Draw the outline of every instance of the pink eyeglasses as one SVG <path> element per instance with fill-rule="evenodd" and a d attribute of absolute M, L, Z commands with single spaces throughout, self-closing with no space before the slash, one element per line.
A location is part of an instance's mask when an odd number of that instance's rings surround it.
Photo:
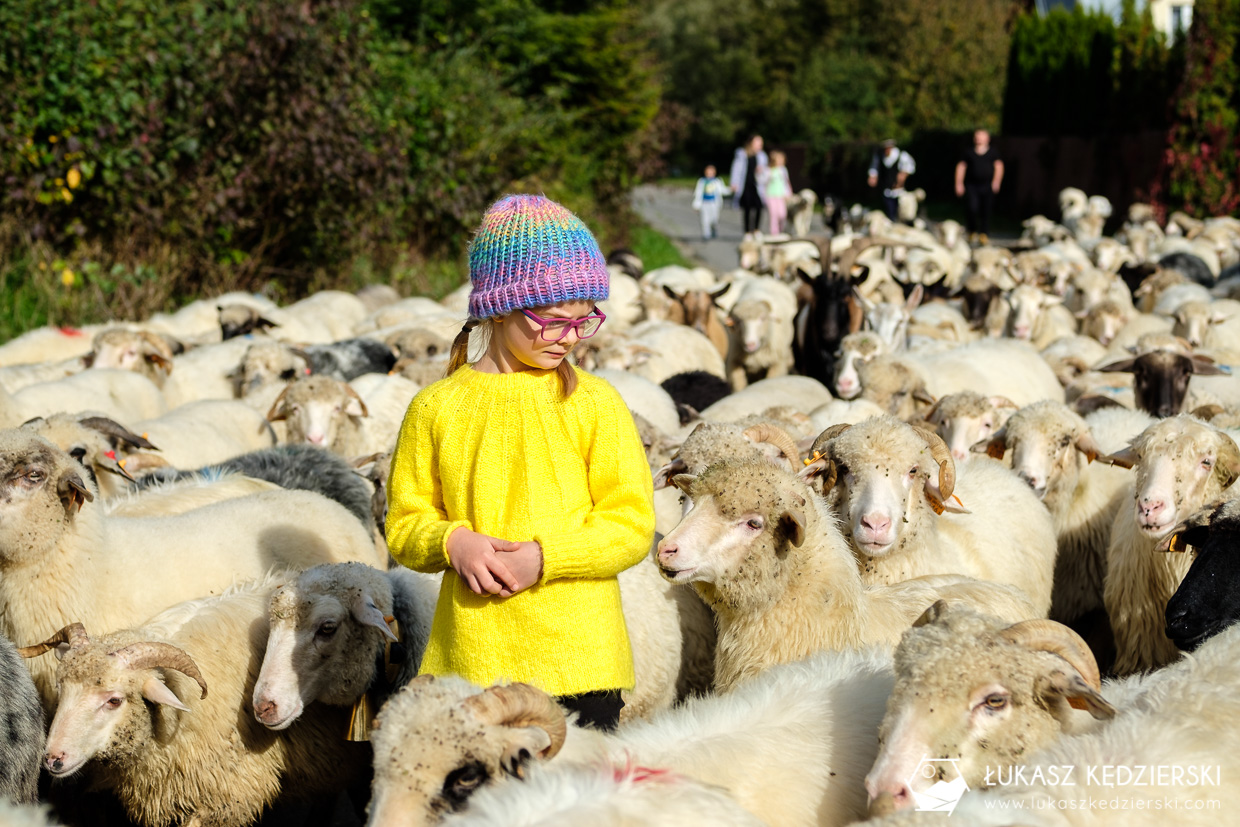
<path fill-rule="evenodd" d="M 578 339 L 586 339 L 597 333 L 606 318 L 605 314 L 596 309 L 592 314 L 580 319 L 562 319 L 558 318 L 546 319 L 538 316 L 523 308 L 521 312 L 540 327 L 540 336 L 543 341 L 552 342 L 560 342 L 570 331 L 576 328 Z"/>

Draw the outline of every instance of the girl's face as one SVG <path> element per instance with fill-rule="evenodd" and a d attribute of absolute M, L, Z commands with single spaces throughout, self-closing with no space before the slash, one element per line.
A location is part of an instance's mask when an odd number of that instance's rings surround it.
<path fill-rule="evenodd" d="M 572 329 L 558 342 L 544 341 L 540 325 L 520 311 L 514 311 L 495 324 L 492 338 L 493 346 L 500 348 L 513 358 L 506 361 L 519 369 L 522 364 L 527 369 L 555 369 L 580 340 L 577 329 Z M 573 300 L 550 305 L 529 308 L 530 312 L 544 319 L 557 319 L 574 320 L 583 318 L 595 312 L 595 303 L 590 300 Z"/>

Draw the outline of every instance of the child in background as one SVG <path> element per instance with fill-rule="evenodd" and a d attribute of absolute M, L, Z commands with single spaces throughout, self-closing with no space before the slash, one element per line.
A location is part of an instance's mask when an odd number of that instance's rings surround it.
<path fill-rule="evenodd" d="M 700 212 L 702 235 L 703 240 L 708 240 L 717 236 L 717 227 L 723 197 L 731 191 L 717 176 L 716 166 L 706 165 L 703 177 L 698 179 L 695 189 L 692 207 Z"/>
<path fill-rule="evenodd" d="M 778 151 L 772 151 L 770 158 L 771 163 L 766 175 L 764 186 L 765 200 L 770 219 L 770 231 L 773 235 L 783 233 L 783 226 L 787 216 L 786 200 L 791 194 L 790 180 L 785 164 L 786 160 L 785 153 Z"/>
<path fill-rule="evenodd" d="M 391 466 L 386 536 L 392 555 L 398 562 L 423 572 L 445 572 L 421 674 L 456 674 L 485 687 L 501 679 L 531 683 L 551 693 L 586 725 L 614 728 L 623 705 L 619 691 L 634 686 L 633 661 L 621 608 L 618 573 L 640 562 L 650 549 L 654 528 L 651 473 L 632 416 L 615 388 L 565 360 L 575 344 L 597 332 L 605 318 L 595 305 L 608 296 L 609 278 L 599 245 L 579 218 L 560 205 L 540 196 L 510 195 L 488 209 L 470 246 L 470 319 L 453 343 L 447 376 L 416 394 L 406 413 Z M 466 365 L 470 330 L 476 329 L 487 345 L 478 362 Z"/>

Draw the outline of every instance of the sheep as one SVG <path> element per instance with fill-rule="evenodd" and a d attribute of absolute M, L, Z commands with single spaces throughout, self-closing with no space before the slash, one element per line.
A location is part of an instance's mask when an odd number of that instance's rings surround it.
<path fill-rule="evenodd" d="M 863 816 L 865 804 L 860 775 L 876 748 L 875 728 L 891 685 L 890 657 L 877 651 L 821 654 L 801 662 L 774 667 L 726 695 L 694 698 L 647 721 L 623 723 L 614 734 L 567 725 L 564 713 L 549 697 L 527 685 L 496 686 L 482 691 L 457 677 L 420 677 L 395 696 L 380 713 L 374 739 L 375 779 L 369 811 L 371 827 L 435 823 L 441 816 L 472 809 L 470 796 L 481 787 L 494 784 L 497 792 L 526 775 L 528 761 L 541 759 L 548 772 L 603 763 L 619 768 L 635 766 L 671 771 L 723 790 L 748 811 L 770 825 L 840 825 Z"/>
<path fill-rule="evenodd" d="M 227 341 L 234 338 L 268 330 L 279 326 L 278 322 L 273 321 L 263 314 L 273 311 L 275 307 L 260 308 L 249 304 L 228 301 L 217 304 L 218 320 L 222 340 Z"/>
<path fill-rule="evenodd" d="M 139 420 L 161 416 L 167 409 L 167 403 L 158 386 L 142 375 L 126 370 L 98 369 L 84 372 L 53 381 L 39 383 L 25 387 L 13 394 L 14 401 L 25 413 L 26 417 L 45 416 L 56 412 L 96 411 L 117 420 Z"/>
<path fill-rule="evenodd" d="M 38 783 L 44 739 L 44 717 L 37 690 L 14 645 L 4 636 L 0 635 L 0 714 L 5 723 L 5 737 L 0 742 L 0 806 L 9 803 L 34 803 L 38 801 Z"/>
<path fill-rule="evenodd" d="M 58 413 L 45 417 L 35 417 L 22 424 L 21 429 L 43 437 L 79 462 L 90 476 L 90 480 L 105 498 L 116 497 L 124 492 L 128 483 L 135 479 L 123 464 L 123 455 L 119 458 L 116 452 L 124 447 L 158 450 L 154 444 L 107 417 L 79 414 Z"/>
<path fill-rule="evenodd" d="M 1036 616 L 1044 617 L 1049 609 L 1056 549 L 1052 519 L 1029 488 L 996 461 L 975 459 L 956 487 L 955 464 L 942 440 L 935 434 L 885 415 L 850 426 L 837 426 L 822 433 L 810 449 L 815 459 L 802 474 L 806 476 L 824 475 L 823 491 L 830 511 L 842 520 L 863 581 L 873 585 L 898 583 L 911 577 L 935 574 L 956 574 L 1015 586 L 1028 596 Z M 1007 537 L 1001 554 L 994 545 L 995 537 Z M 951 506 L 953 491 L 963 508 Z M 937 483 L 931 480 L 937 462 Z"/>
<path fill-rule="evenodd" d="M 841 424 L 854 424 L 869 418 L 882 415 L 886 411 L 877 405 L 865 399 L 855 399 L 853 400 L 835 400 L 815 408 L 810 414 L 810 421 L 813 433 L 820 433 L 832 425 Z"/>
<path fill-rule="evenodd" d="M 232 474 L 269 482 L 283 489 L 312 491 L 337 502 L 355 516 L 364 526 L 370 526 L 373 515 L 370 487 L 345 460 L 321 447 L 301 444 L 276 446 L 235 456 L 218 464 L 192 470 L 165 469 L 146 476 L 134 484 L 135 491 L 142 493 L 174 483 L 200 480 L 206 483 Z M 383 523 L 381 518 L 378 523 L 381 530 Z"/>
<path fill-rule="evenodd" d="M 1112 522 L 1122 503 L 1127 480 L 1122 470 L 1093 461 L 1120 449 L 1155 420 L 1140 412 L 1119 409 L 1099 412 L 1084 420 L 1061 403 L 1042 401 L 1019 409 L 991 438 L 973 447 L 1000 459 L 1010 450 L 1012 470 L 1026 482 L 1046 507 L 1053 519 L 1058 545 L 1050 617 L 1067 624 L 1103 607 L 1102 594 L 1106 555 Z"/>
<path fill-rule="evenodd" d="M 624 330 L 641 321 L 643 311 L 641 300 L 641 286 L 636 278 L 623 272 L 619 272 L 614 265 L 609 265 L 609 298 L 596 304 L 597 308 L 606 315 L 611 330 Z"/>
<path fill-rule="evenodd" d="M 841 340 L 833 380 L 833 387 L 839 398 L 847 400 L 856 398 L 861 392 L 862 388 L 859 373 L 859 365 L 881 355 L 888 353 L 886 345 L 882 338 L 871 331 L 860 331 L 855 333 L 850 333 Z"/>
<path fill-rule="evenodd" d="M 1077 333 L 1077 323 L 1071 312 L 1064 308 L 1059 297 L 1048 294 L 1031 285 L 1021 285 L 1008 292 L 1005 297 L 1011 309 L 1006 330 L 1013 338 L 1032 342 L 1035 347 L 1041 348 L 1063 335 L 1071 335 Z"/>
<path fill-rule="evenodd" d="M 920 418 L 936 401 L 926 388 L 926 383 L 920 372 L 899 357 L 892 355 L 882 355 L 860 364 L 857 368 L 858 379 L 861 384 L 860 401 L 871 403 L 887 413 L 902 419 Z"/>
<path fill-rule="evenodd" d="M 74 359 L 84 356 L 90 351 L 93 336 L 105 327 L 101 325 L 95 325 L 81 328 L 44 326 L 27 331 L 0 345 L 0 367 Z"/>
<path fill-rule="evenodd" d="M 794 237 L 803 238 L 809 234 L 816 204 L 818 200 L 817 195 L 813 190 L 805 188 L 790 196 L 787 200 L 787 217 Z"/>
<path fill-rule="evenodd" d="M 721 422 L 734 421 L 761 413 L 773 407 L 785 406 L 796 411 L 807 412 L 831 400 L 830 391 L 819 382 L 809 377 L 789 375 L 763 379 L 721 399 L 700 412 L 703 420 Z"/>
<path fill-rule="evenodd" d="M 1238 522 L 1240 501 L 1228 500 L 1221 503 L 1215 503 L 1178 524 L 1158 545 L 1158 551 L 1185 553 L 1191 548 L 1191 566 L 1167 605 L 1165 613 L 1166 633 L 1180 651 L 1193 652 L 1204 642 L 1240 620 L 1240 588 L 1238 588 L 1234 551 L 1240 526 Z"/>
<path fill-rule="evenodd" d="M 645 321 L 622 334 L 609 336 L 598 345 L 594 365 L 582 364 L 587 370 L 596 367 L 630 371 L 658 383 L 678 373 L 690 370 L 703 370 L 726 379 L 724 359 L 706 337 L 688 327 L 663 321 Z"/>
<path fill-rule="evenodd" d="M 266 634 L 265 613 L 273 578 L 266 578 L 219 596 L 177 605 L 140 626 L 90 638 L 81 623 L 71 624 L 43 643 L 24 651 L 31 658 L 54 648 L 64 652 L 56 670 L 60 699 L 48 733 L 44 764 L 52 778 L 68 778 L 84 770 L 94 787 L 113 790 L 131 819 L 144 827 L 161 827 L 183 823 L 237 827 L 251 824 L 278 796 L 301 797 L 345 787 L 367 755 L 365 746 L 343 740 L 347 712 L 324 709 L 287 733 L 270 733 L 245 713 Z"/>
<path fill-rule="evenodd" d="M 191 402 L 207 399 L 229 399 L 239 396 L 236 380 L 237 368 L 250 344 L 248 339 L 238 338 L 218 343 L 196 347 L 173 357 L 171 371 L 161 387 L 170 410 Z"/>
<path fill-rule="evenodd" d="M 441 336 L 435 331 L 417 327 L 404 327 L 391 330 L 382 341 L 396 353 L 398 364 L 401 359 L 425 360 L 434 360 L 450 353 L 452 341 L 450 337 Z M 391 369 L 396 371 L 396 364 Z"/>
<path fill-rule="evenodd" d="M 364 393 L 339 380 L 324 376 L 310 376 L 290 382 L 276 399 L 266 416 L 269 421 L 286 421 L 288 442 L 318 444 L 348 459 L 393 448 L 401 420 L 417 389 L 416 385 L 399 376 L 383 376 Z"/>
<path fill-rule="evenodd" d="M 1141 680 L 1103 686 L 1109 693 L 1119 688 L 1127 696 L 1111 721 L 1073 737 L 1059 739 L 1041 750 L 1021 756 L 1021 772 L 990 772 L 989 789 L 966 792 L 954 810 L 951 821 L 969 825 L 1012 825 L 1014 810 L 1025 811 L 1018 820 L 1021 825 L 1152 827 L 1168 824 L 1169 817 L 1177 824 L 1214 825 L 1228 808 L 1240 805 L 1234 786 L 1225 781 L 1240 771 L 1233 746 L 1240 714 L 1233 688 L 1238 680 L 1236 650 L 1240 629 L 1232 628 L 1202 647 L 1196 656 Z M 1038 687 L 1053 694 L 1056 671 L 1075 684 L 1071 673 L 1056 663 L 1050 679 Z M 1121 789 L 1121 800 L 1138 803 L 1101 808 Z M 904 824 L 900 819 L 872 824 Z M 1010 718 L 1020 715 L 1013 703 Z M 1009 673 L 1005 671 L 997 676 L 1002 683 Z"/>
<path fill-rule="evenodd" d="M 262 414 L 242 402 L 233 400 L 203 400 L 183 405 L 157 418 L 142 420 L 133 423 L 133 430 L 143 434 L 144 438 L 159 446 L 160 454 L 156 463 L 182 468 L 190 468 L 222 462 L 244 453 L 269 447 L 275 444 L 275 436 L 268 422 Z M 141 466 L 141 459 L 153 460 L 152 455 L 132 454 L 126 469 L 132 472 Z"/>
<path fill-rule="evenodd" d="M 836 368 L 836 353 L 842 339 L 848 334 L 860 329 L 863 319 L 862 309 L 853 292 L 854 285 L 849 268 L 833 273 L 829 268 L 815 278 L 802 273 L 798 299 L 800 306 L 794 321 L 795 338 L 793 342 L 794 360 L 797 371 L 825 383 L 832 382 Z M 824 250 L 823 261 L 830 259 L 829 250 Z M 841 253 L 841 260 L 846 255 L 852 257 L 853 253 Z"/>
<path fill-rule="evenodd" d="M 753 279 L 743 286 L 729 316 L 734 336 L 728 356 L 728 377 L 734 390 L 743 389 L 753 377 L 768 378 L 786 375 L 793 366 L 792 347 L 794 335 L 794 318 L 797 313 L 797 299 L 789 286 L 770 279 Z"/>
<path fill-rule="evenodd" d="M 148 331 L 123 328 L 110 328 L 97 333 L 92 342 L 92 350 L 86 357 L 88 367 L 99 369 L 129 370 L 143 375 L 162 388 L 173 367 L 174 350 L 166 339 Z"/>
<path fill-rule="evenodd" d="M 973 391 L 963 391 L 945 396 L 938 400 L 925 415 L 925 419 L 946 444 L 953 459 L 959 463 L 968 459 L 970 450 L 974 444 L 992 437 L 1017 410 L 1015 403 L 1003 396 L 985 396 Z"/>
<path fill-rule="evenodd" d="M 311 568 L 272 594 L 269 640 L 253 698 L 254 717 L 277 731 L 289 727 L 312 701 L 342 706 L 361 704 L 364 694 L 376 712 L 389 694 L 404 686 L 417 672 L 439 594 L 439 579 L 398 568 L 384 573 L 360 564 L 339 564 Z M 694 594 L 666 585 L 652 566 L 637 566 L 620 574 L 621 597 L 632 644 L 637 686 L 626 692 L 622 720 L 647 716 L 677 700 L 679 678 L 696 690 L 705 690 L 710 682 L 690 673 L 710 672 L 713 659 L 711 617 Z M 385 638 L 391 638 L 384 616 L 394 616 L 404 649 L 399 662 L 381 649 Z M 386 662 L 393 661 L 388 675 L 379 674 L 378 664 Z"/>
<path fill-rule="evenodd" d="M 31 805 L 14 805 L 0 798 L 0 827 L 58 827 L 50 820 L 47 807 Z"/>
<path fill-rule="evenodd" d="M 486 786 L 469 799 L 468 810 L 445 820 L 444 824 L 459 827 L 529 827 L 588 823 L 600 827 L 623 827 L 634 824 L 673 827 L 689 823 L 703 822 L 721 827 L 761 827 L 764 823 L 742 808 L 723 791 L 670 771 L 640 767 L 599 766 L 562 767 L 550 772 L 531 767 L 522 784 Z"/>
<path fill-rule="evenodd" d="M 1134 507 L 1121 507 L 1115 515 L 1108 544 L 1103 598 L 1116 638 L 1115 674 L 1123 675 L 1169 663 L 1178 657 L 1178 651 L 1164 633 L 1164 614 L 1167 603 L 1191 565 L 1186 555 L 1165 555 L 1154 550 L 1159 540 L 1170 533 L 1175 525 L 1227 491 L 1240 475 L 1240 450 L 1228 435 L 1190 416 L 1180 415 L 1151 424 L 1124 449 L 1109 456 L 1108 460 L 1122 467 L 1136 468 L 1135 479 L 1126 491 Z"/>
<path fill-rule="evenodd" d="M 276 732 L 288 729 L 312 702 L 353 709 L 363 730 L 388 696 L 415 676 L 424 651 L 439 590 L 439 578 L 399 568 L 384 572 L 357 562 L 314 566 L 272 590 L 266 616 L 269 630 L 262 662 L 250 696 L 253 718 Z"/>
<path fill-rule="evenodd" d="M 715 302 L 721 295 L 731 289 L 731 285 L 727 284 L 722 287 L 709 290 L 689 290 L 683 293 L 677 293 L 671 287 L 664 285 L 663 289 L 671 302 L 667 319 L 672 322 L 685 325 L 699 332 L 709 339 L 722 358 L 727 358 L 729 352 L 731 336 Z"/>
<path fill-rule="evenodd" d="M 799 450 L 796 441 L 786 432 L 764 417 L 754 416 L 730 423 L 700 422 L 689 434 L 676 450 L 671 460 L 656 471 L 654 477 L 654 486 L 657 491 L 670 485 L 674 476 L 683 473 L 699 474 L 712 464 L 728 458 L 765 458 L 789 470 L 793 470 L 798 467 Z"/>
<path fill-rule="evenodd" d="M 799 659 L 821 649 L 836 650 L 879 644 L 893 645 L 912 619 L 938 597 L 970 601 L 1008 616 L 1023 617 L 1034 611 L 1028 599 L 1016 588 L 959 577 L 926 578 L 888 585 L 864 586 L 848 547 L 826 506 L 803 481 L 761 457 L 718 462 L 697 476 L 682 474 L 672 480 L 688 497 L 687 513 L 678 526 L 658 543 L 656 559 L 663 575 L 672 583 L 691 583 L 716 614 L 718 633 L 715 672 L 716 689 L 726 691 L 773 664 Z"/>
<path fill-rule="evenodd" d="M 132 489 L 115 497 L 103 501 L 104 514 L 110 517 L 161 517 L 177 515 L 219 502 L 269 491 L 280 491 L 281 487 L 271 482 L 234 473 L 221 473 L 207 477 L 188 477 L 183 480 L 154 483 L 140 490 Z M 142 480 L 152 479 L 149 475 Z"/>
<path fill-rule="evenodd" d="M 1120 372 L 1133 374 L 1134 398 L 1139 408 L 1159 417 L 1173 416 L 1181 412 L 1188 394 L 1190 379 L 1194 376 L 1210 376 L 1229 375 L 1229 369 L 1217 365 L 1207 356 L 1195 353 L 1181 340 L 1158 334 L 1147 334 L 1138 341 L 1135 351 L 1135 355 L 1099 366 L 1097 370 L 1104 373 Z"/>
<path fill-rule="evenodd" d="M 396 354 L 390 346 L 382 342 L 367 338 L 353 338 L 322 345 L 309 345 L 302 349 L 312 374 L 324 375 L 345 381 L 349 381 L 367 373 L 387 373 L 392 370 L 396 360 Z"/>
<path fill-rule="evenodd" d="M 660 385 L 669 395 L 679 412 L 682 425 L 687 423 L 687 409 L 691 409 L 694 413 L 699 412 L 732 393 L 731 385 L 726 380 L 701 370 L 676 374 L 664 380 Z"/>
<path fill-rule="evenodd" d="M 301 567 L 323 562 L 378 561 L 372 537 L 343 507 L 317 494 L 301 491 L 270 492 L 222 502 L 176 516 L 139 519 L 106 517 L 80 464 L 45 440 L 22 430 L 0 431 L 0 479 L 7 480 L 10 494 L 0 505 L 0 632 L 20 641 L 33 640 L 51 624 L 79 621 L 97 628 L 119 628 L 140 621 L 177 602 L 220 591 L 239 578 L 257 577 L 276 564 Z M 38 664 L 31 669 L 46 706 L 54 699 L 50 668 Z"/>
<path fill-rule="evenodd" d="M 902 351 L 906 348 L 907 333 L 912 311 L 919 305 L 923 294 L 923 289 L 919 283 L 912 291 L 903 305 L 889 302 L 871 302 L 858 293 L 857 298 L 861 302 L 864 313 L 866 329 L 873 331 L 882 341 L 885 351 L 891 353 Z"/>
<path fill-rule="evenodd" d="M 936 602 L 904 634 L 893 656 L 896 679 L 879 732 L 880 753 L 864 782 L 875 811 L 913 807 L 911 783 L 920 780 L 915 772 L 925 760 L 953 759 L 954 769 L 972 790 L 993 782 L 995 772 L 1020 762 L 1026 756 L 1054 742 L 1061 734 L 1087 731 L 1095 720 L 1109 721 L 1117 710 L 1103 695 L 1098 667 L 1086 643 L 1071 629 L 1053 621 L 1037 619 L 1012 623 L 960 606 Z"/>

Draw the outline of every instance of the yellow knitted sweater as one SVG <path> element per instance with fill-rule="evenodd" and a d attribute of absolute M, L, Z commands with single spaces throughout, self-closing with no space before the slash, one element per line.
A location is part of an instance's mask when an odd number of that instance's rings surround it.
<path fill-rule="evenodd" d="M 387 541 L 394 559 L 420 572 L 445 572 L 421 672 L 438 675 L 454 673 L 485 687 L 500 679 L 529 682 L 556 696 L 634 686 L 632 657 L 621 607 L 617 573 L 641 561 L 650 548 L 654 529 L 651 474 L 634 422 L 616 390 L 604 380 L 578 369 L 579 386 L 568 399 L 561 399 L 560 383 L 554 369 L 489 375 L 467 366 L 422 390 L 413 398 L 402 425 L 388 483 Z M 542 581 L 510 598 L 474 594 L 452 569 L 444 546 L 450 532 L 461 526 L 505 540 L 540 542 L 544 560 Z"/>

